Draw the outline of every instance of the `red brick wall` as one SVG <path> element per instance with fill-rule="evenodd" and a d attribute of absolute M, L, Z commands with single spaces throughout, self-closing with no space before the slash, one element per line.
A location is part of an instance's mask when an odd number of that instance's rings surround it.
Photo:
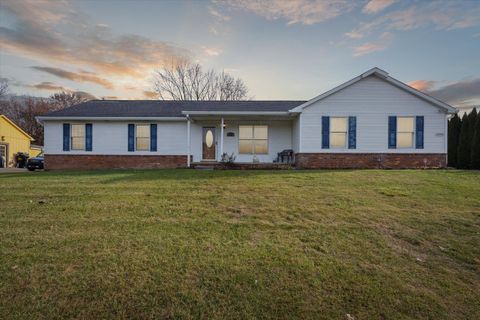
<path fill-rule="evenodd" d="M 373 153 L 300 153 L 295 155 L 296 163 L 296 167 L 305 169 L 312 168 L 328 168 L 332 169 L 339 168 L 396 168 L 400 169 L 405 168 L 446 168 L 446 154 L 414 154 L 410 153 L 406 154 L 394 153 L 375 154 Z"/>
<path fill-rule="evenodd" d="M 187 155 L 71 155 L 47 155 L 44 156 L 45 165 L 45 169 L 49 170 L 70 169 L 102 169 L 125 168 L 168 168 L 187 167 Z"/>

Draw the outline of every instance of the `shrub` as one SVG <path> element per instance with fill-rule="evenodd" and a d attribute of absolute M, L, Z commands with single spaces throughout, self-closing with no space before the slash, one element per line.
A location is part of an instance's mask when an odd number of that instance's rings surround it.
<path fill-rule="evenodd" d="M 474 126 L 474 130 L 472 146 L 471 151 L 471 160 L 470 165 L 472 169 L 480 169 L 480 115 L 477 114 L 476 120 Z"/>
<path fill-rule="evenodd" d="M 459 137 L 461 125 L 461 120 L 456 113 L 450 120 L 448 124 L 448 166 L 453 167 L 457 167 L 457 156 Z"/>
<path fill-rule="evenodd" d="M 461 125 L 457 155 L 457 168 L 465 169 L 469 168 L 470 161 L 471 155 L 471 147 L 472 143 L 470 135 L 469 137 L 470 131 L 470 127 L 469 118 L 467 114 L 465 113 L 462 118 Z"/>

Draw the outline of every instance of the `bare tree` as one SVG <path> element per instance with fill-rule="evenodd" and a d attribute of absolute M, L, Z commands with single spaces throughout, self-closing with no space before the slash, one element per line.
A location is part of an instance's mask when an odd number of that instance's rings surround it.
<path fill-rule="evenodd" d="M 248 90 L 243 81 L 224 72 L 218 72 L 212 69 L 205 70 L 197 63 L 182 62 L 175 65 L 156 70 L 154 78 L 154 90 L 162 100 L 239 100 L 247 99 Z"/>
<path fill-rule="evenodd" d="M 43 115 L 49 112 L 58 110 L 69 107 L 76 104 L 90 100 L 95 97 L 81 92 L 60 92 L 52 95 L 48 98 L 22 97 L 12 97 L 9 99 L 0 101 L 0 114 L 4 114 L 34 138 L 36 144 L 43 144 L 43 126 L 36 121 L 36 117 Z"/>
<path fill-rule="evenodd" d="M 79 92 L 67 92 L 63 91 L 50 95 L 50 99 L 53 105 L 53 109 L 57 110 L 65 108 L 84 102 L 94 99 L 94 97 L 90 95 Z"/>
<path fill-rule="evenodd" d="M 12 97 L 11 99 L 0 102 L 0 113 L 5 115 L 34 138 L 36 144 L 43 144 L 43 126 L 35 120 L 35 116 L 43 115 L 50 111 L 55 110 L 50 100 L 31 97 L 26 97 L 22 99 Z"/>
<path fill-rule="evenodd" d="M 8 81 L 3 79 L 1 80 L 0 81 L 0 98 L 4 97 L 8 92 Z"/>

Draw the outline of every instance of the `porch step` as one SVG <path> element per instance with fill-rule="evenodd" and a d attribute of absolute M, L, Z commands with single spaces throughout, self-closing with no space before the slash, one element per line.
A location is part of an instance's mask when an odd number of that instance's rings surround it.
<path fill-rule="evenodd" d="M 214 170 L 214 165 L 193 165 L 194 169 L 199 170 Z"/>
<path fill-rule="evenodd" d="M 216 162 L 199 162 L 191 164 L 191 168 L 195 169 L 204 170 L 226 169 L 243 170 L 288 170 L 294 168 L 294 164 L 280 163 L 235 163 L 228 165 L 222 163 Z"/>

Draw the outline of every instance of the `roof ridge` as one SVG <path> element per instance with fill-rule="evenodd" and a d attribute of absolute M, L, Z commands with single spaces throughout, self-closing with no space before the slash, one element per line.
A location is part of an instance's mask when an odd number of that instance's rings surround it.
<path fill-rule="evenodd" d="M 180 102 L 178 103 L 185 102 L 240 102 L 253 102 L 251 103 L 260 102 L 291 102 L 304 101 L 308 101 L 307 99 L 303 99 L 277 100 L 164 100 L 142 99 L 93 99 L 84 102 L 118 102 Z"/>

